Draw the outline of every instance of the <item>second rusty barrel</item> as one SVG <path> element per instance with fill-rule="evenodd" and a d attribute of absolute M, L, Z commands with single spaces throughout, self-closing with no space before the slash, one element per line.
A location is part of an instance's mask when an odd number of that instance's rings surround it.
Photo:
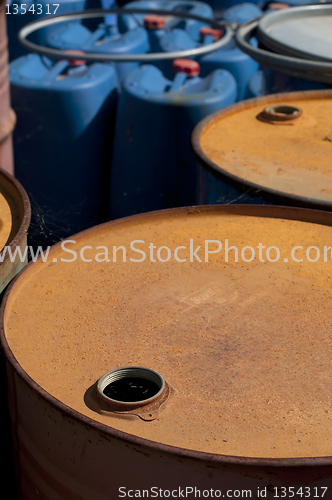
<path fill-rule="evenodd" d="M 332 213 L 286 207 L 216 206 L 186 208 L 136 215 L 92 228 L 52 247 L 46 259 L 30 263 L 8 289 L 1 310 L 1 345 L 7 360 L 10 409 L 20 492 L 23 500 L 113 500 L 117 498 L 285 498 L 285 492 L 301 491 L 312 498 L 321 498 L 332 487 L 331 348 L 331 263 Z"/>
<path fill-rule="evenodd" d="M 332 146 L 331 114 L 332 106 L 332 90 L 297 92 L 272 95 L 250 100 L 230 106 L 207 117 L 196 126 L 192 136 L 192 147 L 201 166 L 200 173 L 198 200 L 199 204 L 222 203 L 269 203 L 307 207 L 332 211 L 332 166 L 331 162 Z"/>

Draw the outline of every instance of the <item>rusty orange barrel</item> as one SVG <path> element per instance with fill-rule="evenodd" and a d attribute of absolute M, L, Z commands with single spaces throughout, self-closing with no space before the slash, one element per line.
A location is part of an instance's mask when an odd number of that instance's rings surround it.
<path fill-rule="evenodd" d="M 200 166 L 198 204 L 222 203 L 256 203 L 298 206 L 332 211 L 332 134 L 330 122 L 330 116 L 332 104 L 332 90 L 323 90 L 277 94 L 249 100 L 230 106 L 207 117 L 196 126 L 192 136 L 192 147 Z"/>
<path fill-rule="evenodd" d="M 10 96 L 8 76 L 8 60 L 7 41 L 6 18 L 6 3 L 4 0 L 0 0 L 0 167 L 12 174 L 14 173 L 12 134 L 16 120 L 15 112 L 10 108 Z"/>
<path fill-rule="evenodd" d="M 243 491 L 250 491 L 246 498 L 275 498 L 292 489 L 322 496 L 332 485 L 331 333 L 331 266 L 332 214 L 328 212 L 274 206 L 214 206 L 174 209 L 129 217 L 92 228 L 52 247 L 46 258 L 30 263 L 10 285 L 1 307 L 1 345 L 7 361 L 9 402 L 21 499 L 94 500 L 143 497 L 158 498 L 204 498 L 245 498 Z"/>
<path fill-rule="evenodd" d="M 16 179 L 5 171 L 0 168 L 0 266 L 0 294 L 12 279 L 28 262 L 27 233 L 30 221 L 31 211 L 29 199 L 24 189 Z"/>

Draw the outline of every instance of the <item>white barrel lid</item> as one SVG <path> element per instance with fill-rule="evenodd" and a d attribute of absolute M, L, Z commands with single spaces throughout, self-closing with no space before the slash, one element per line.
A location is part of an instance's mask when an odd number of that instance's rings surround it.
<path fill-rule="evenodd" d="M 269 49 L 280 54 L 308 59 L 324 61 L 332 61 L 332 4 L 326 5 L 311 5 L 286 9 L 268 14 L 262 17 L 258 24 L 257 33 L 259 40 Z"/>

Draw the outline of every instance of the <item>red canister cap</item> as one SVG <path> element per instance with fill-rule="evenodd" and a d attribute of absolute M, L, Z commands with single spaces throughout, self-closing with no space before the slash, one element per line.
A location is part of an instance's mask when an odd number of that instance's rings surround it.
<path fill-rule="evenodd" d="M 206 35 L 211 35 L 213 36 L 213 40 L 216 41 L 220 39 L 223 35 L 223 31 L 218 29 L 215 29 L 211 27 L 207 26 L 204 26 L 200 28 L 200 36 L 202 40 Z"/>
<path fill-rule="evenodd" d="M 198 76 L 200 73 L 200 66 L 198 62 L 190 59 L 175 59 L 173 62 L 172 68 L 173 72 L 177 73 L 179 72 L 183 72 L 188 76 Z"/>
<path fill-rule="evenodd" d="M 285 3 L 272 3 L 268 5 L 267 9 L 279 10 L 283 10 L 284 9 L 289 8 L 289 5 Z"/>
<path fill-rule="evenodd" d="M 144 18 L 144 27 L 151 30 L 163 29 L 165 26 L 165 18 L 162 16 L 158 15 L 154 15 L 150 14 L 152 15 L 146 15 Z"/>
<path fill-rule="evenodd" d="M 69 60 L 69 65 L 70 67 L 74 67 L 78 66 L 83 65 L 86 63 L 86 60 L 82 59 L 73 59 Z M 85 54 L 84 51 L 78 50 L 65 50 L 64 52 L 68 53 Z"/>

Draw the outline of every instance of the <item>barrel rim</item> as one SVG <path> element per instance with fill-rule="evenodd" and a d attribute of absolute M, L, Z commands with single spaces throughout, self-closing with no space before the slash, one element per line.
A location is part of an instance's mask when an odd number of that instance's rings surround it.
<path fill-rule="evenodd" d="M 279 10 L 273 13 L 273 16 L 264 16 L 259 21 L 257 28 L 257 36 L 267 49 L 282 55 L 287 55 L 304 59 L 331 62 L 331 58 L 308 52 L 292 46 L 287 42 L 272 36 L 271 31 L 277 26 L 292 20 L 300 20 L 310 18 L 315 18 L 324 15 L 332 14 L 332 5 L 329 3 L 325 4 L 315 4 L 303 5 L 293 8 Z M 324 43 L 323 38 L 321 41 Z"/>
<path fill-rule="evenodd" d="M 32 379 L 21 366 L 9 346 L 6 339 L 4 324 L 7 303 L 10 297 L 11 292 L 18 280 L 22 280 L 24 276 L 36 262 L 31 261 L 12 281 L 6 290 L 0 308 L 0 346 L 6 360 L 17 375 L 54 409 L 78 422 L 102 433 L 107 436 L 123 441 L 131 445 L 138 445 L 149 451 L 198 460 L 208 463 L 215 463 L 229 465 L 240 465 L 278 467 L 284 467 L 323 466 L 332 464 L 332 456 L 320 457 L 274 458 L 252 457 L 245 457 L 203 452 L 160 443 L 124 432 L 90 418 L 75 410 L 53 396 Z M 259 217 L 294 220 L 322 225 L 332 226 L 332 213 L 316 210 L 296 207 L 253 205 L 200 205 L 196 206 L 176 208 L 150 212 L 126 217 L 101 224 L 72 235 L 77 239 L 92 232 L 97 228 L 106 227 L 114 227 L 125 222 L 136 222 L 148 220 L 152 217 L 163 217 L 168 214 L 203 215 L 210 213 Z M 60 247 L 61 241 L 51 247 L 51 249 Z M 36 261 L 41 260 L 40 255 Z"/>
<path fill-rule="evenodd" d="M 20 203 L 20 212 L 22 215 L 16 225 L 14 222 L 13 225 L 12 230 L 6 244 L 12 251 L 13 254 L 16 247 L 20 245 L 26 236 L 31 218 L 31 207 L 29 198 L 25 190 L 16 178 L 0 167 L 0 179 L 1 185 L 0 190 L 4 189 L 4 195 L 12 210 L 13 206 L 9 199 L 8 201 L 6 193 L 17 195 L 17 199 L 14 200 Z M 1 264 L 4 265 L 10 258 L 9 252 L 7 251 Z"/>
<path fill-rule="evenodd" d="M 282 205 L 328 211 L 332 210 L 332 202 L 302 196 L 273 189 L 238 176 L 221 167 L 212 161 L 204 152 L 200 144 L 200 138 L 205 128 L 221 116 L 223 119 L 242 111 L 257 107 L 257 105 L 261 105 L 262 111 L 268 104 L 287 103 L 296 100 L 303 100 L 332 98 L 332 89 L 325 89 L 321 90 L 297 91 L 283 93 L 279 93 L 248 99 L 228 106 L 209 115 L 199 122 L 194 129 L 191 136 L 191 149 L 196 159 L 200 165 L 218 179 L 224 181 L 237 188 L 253 196 L 257 196 L 269 201 L 274 201 Z"/>
<path fill-rule="evenodd" d="M 261 18 L 257 18 L 238 27 L 235 33 L 235 40 L 236 44 L 241 50 L 263 66 L 272 70 L 295 77 L 311 81 L 323 83 L 331 85 L 332 73 L 332 63 L 327 61 L 323 61 L 311 59 L 305 59 L 277 53 L 270 51 L 262 44 L 262 48 L 255 47 L 249 43 L 251 37 L 257 35 L 257 29 Z M 299 7 L 292 7 L 292 10 L 302 8 L 321 7 L 321 3 Z M 272 13 L 267 16 L 276 15 Z"/>

